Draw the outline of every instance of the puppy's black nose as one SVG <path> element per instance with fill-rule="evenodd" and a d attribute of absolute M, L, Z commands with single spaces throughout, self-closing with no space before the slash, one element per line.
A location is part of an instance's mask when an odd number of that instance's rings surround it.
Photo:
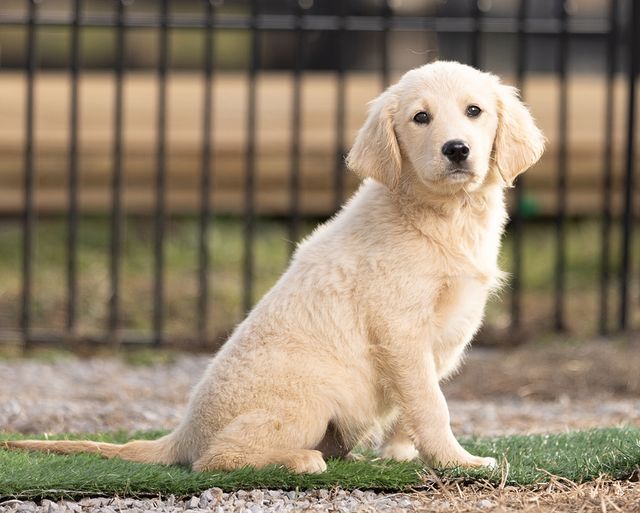
<path fill-rule="evenodd" d="M 469 146 L 463 141 L 458 139 L 454 139 L 447 142 L 443 145 L 442 149 L 442 153 L 451 161 L 457 163 L 466 160 L 469 154 L 470 150 Z"/>

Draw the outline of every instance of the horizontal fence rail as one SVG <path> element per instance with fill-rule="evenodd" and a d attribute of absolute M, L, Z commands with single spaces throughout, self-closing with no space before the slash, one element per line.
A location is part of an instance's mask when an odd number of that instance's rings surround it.
<path fill-rule="evenodd" d="M 215 19 L 212 25 L 213 29 L 236 30 L 291 31 L 300 28 L 307 31 L 338 31 L 342 30 L 371 32 L 431 30 L 442 33 L 509 33 L 516 34 L 522 31 L 526 34 L 539 35 L 553 35 L 566 31 L 571 34 L 606 35 L 610 32 L 609 22 L 605 19 L 586 19 L 570 20 L 567 27 L 563 29 L 563 23 L 560 19 L 538 18 L 527 18 L 522 27 L 517 17 L 496 19 L 484 16 L 480 24 L 476 23 L 476 18 L 469 16 L 452 18 L 433 16 L 399 16 L 305 15 L 281 15 L 259 14 L 255 16 L 235 16 L 227 14 Z M 184 15 L 175 13 L 167 23 L 169 29 L 205 29 L 208 25 L 203 16 Z M 159 28 L 162 19 L 159 13 L 130 14 L 124 22 L 125 28 Z M 65 27 L 73 23 L 73 16 L 63 13 L 48 13 L 38 19 L 38 24 L 44 27 Z M 95 14 L 84 14 L 80 24 L 85 27 L 114 27 L 114 19 L 112 15 Z M 1 25 L 25 25 L 29 20 L 24 16 L 16 15 L 0 7 Z"/>
<path fill-rule="evenodd" d="M 253 0 L 236 4 L 210 1 L 104 2 L 100 9 L 82 0 L 31 0 L 0 7 L 0 60 L 0 89 L 9 100 L 0 109 L 4 127 L 0 127 L 0 245 L 9 240 L 19 215 L 19 284 L 0 258 L 0 275 L 6 274 L 7 315 L 0 315 L 0 341 L 22 344 L 61 343 L 180 345 L 195 348 L 215 346 L 277 277 L 302 236 L 318 221 L 333 214 L 357 185 L 343 163 L 368 101 L 404 71 L 394 64 L 400 59 L 431 61 L 440 54 L 485 69 L 508 36 L 513 44 L 511 64 L 500 72 L 518 87 L 549 136 L 548 153 L 533 171 L 520 179 L 509 199 L 512 220 L 505 245 L 510 300 L 490 306 L 483 338 L 517 343 L 541 331 L 573 331 L 605 334 L 637 327 L 640 280 L 634 261 L 638 193 L 636 179 L 636 86 L 640 41 L 640 6 L 629 0 L 593 0 L 594 13 L 574 13 L 563 0 L 543 2 L 550 13 L 540 16 L 540 3 L 514 0 L 511 11 L 495 14 L 484 2 L 450 1 L 453 11 L 425 10 L 400 14 L 389 0 L 354 9 L 351 2 L 333 2 L 322 13 L 306 2 L 275 3 Z M 93 30 L 107 31 L 111 63 L 107 69 L 92 60 L 97 51 L 88 34 Z M 131 62 L 138 31 L 152 30 L 152 58 Z M 47 274 L 58 257 L 42 257 L 43 246 L 54 254 L 63 249 L 63 294 L 52 292 L 57 281 Z M 54 55 L 41 41 L 52 30 L 66 38 L 64 57 Z M 193 58 L 171 39 L 177 30 L 191 33 Z M 544 251 L 545 281 L 534 273 L 542 265 L 531 249 Z M 318 38 L 329 34 L 331 47 L 319 54 Z M 593 266 L 578 246 L 595 246 Z M 601 47 L 602 60 L 585 59 L 585 52 Z M 587 240 L 584 235 L 595 222 L 595 235 Z M 574 71 L 577 58 L 587 70 Z M 245 39 L 223 39 L 233 32 Z"/>

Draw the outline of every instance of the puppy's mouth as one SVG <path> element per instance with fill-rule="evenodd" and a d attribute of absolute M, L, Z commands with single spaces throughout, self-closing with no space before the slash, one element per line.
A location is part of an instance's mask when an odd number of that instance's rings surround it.
<path fill-rule="evenodd" d="M 477 174 L 471 169 L 469 167 L 457 165 L 453 165 L 448 167 L 443 175 L 444 178 L 455 181 L 461 181 L 473 179 Z"/>

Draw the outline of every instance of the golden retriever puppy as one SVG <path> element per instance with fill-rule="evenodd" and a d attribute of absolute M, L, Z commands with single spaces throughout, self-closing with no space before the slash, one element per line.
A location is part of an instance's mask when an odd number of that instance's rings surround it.
<path fill-rule="evenodd" d="M 324 457 L 346 455 L 357 443 L 383 433 L 382 456 L 401 460 L 419 457 L 431 465 L 494 466 L 494 458 L 471 455 L 459 444 L 451 430 L 448 408 L 438 382 L 457 367 L 464 351 L 480 325 L 488 295 L 499 286 L 502 276 L 496 261 L 506 217 L 503 192 L 513 179 L 536 162 L 543 152 L 544 138 L 514 88 L 501 84 L 497 77 L 454 62 L 435 62 L 410 71 L 371 103 L 367 120 L 358 133 L 346 164 L 365 181 L 340 212 L 300 244 L 287 270 L 238 327 L 212 361 L 192 395 L 185 418 L 174 432 L 156 441 L 134 441 L 123 445 L 67 441 L 35 441 L 5 442 L 6 446 L 65 453 L 87 451 L 134 461 L 189 464 L 195 470 L 231 470 L 246 466 L 283 465 L 300 474 L 325 471 Z"/>

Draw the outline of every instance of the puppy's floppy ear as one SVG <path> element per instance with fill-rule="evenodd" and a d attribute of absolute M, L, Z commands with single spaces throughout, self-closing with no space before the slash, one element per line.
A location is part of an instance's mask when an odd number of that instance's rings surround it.
<path fill-rule="evenodd" d="M 387 90 L 369 104 L 368 118 L 358 132 L 353 146 L 347 157 L 346 163 L 349 168 L 362 178 L 370 177 L 384 184 L 390 189 L 394 189 L 397 185 L 400 177 L 401 165 L 401 155 L 396 135 L 394 129 L 393 118 L 396 107 L 396 98 L 394 94 Z"/>
<path fill-rule="evenodd" d="M 544 150 L 545 137 L 536 125 L 534 119 L 526 106 L 520 101 L 517 89 L 514 87 L 498 84 L 498 126 L 494 144 L 494 156 L 497 169 L 507 185 L 512 186 L 514 179 L 538 161 Z"/>

